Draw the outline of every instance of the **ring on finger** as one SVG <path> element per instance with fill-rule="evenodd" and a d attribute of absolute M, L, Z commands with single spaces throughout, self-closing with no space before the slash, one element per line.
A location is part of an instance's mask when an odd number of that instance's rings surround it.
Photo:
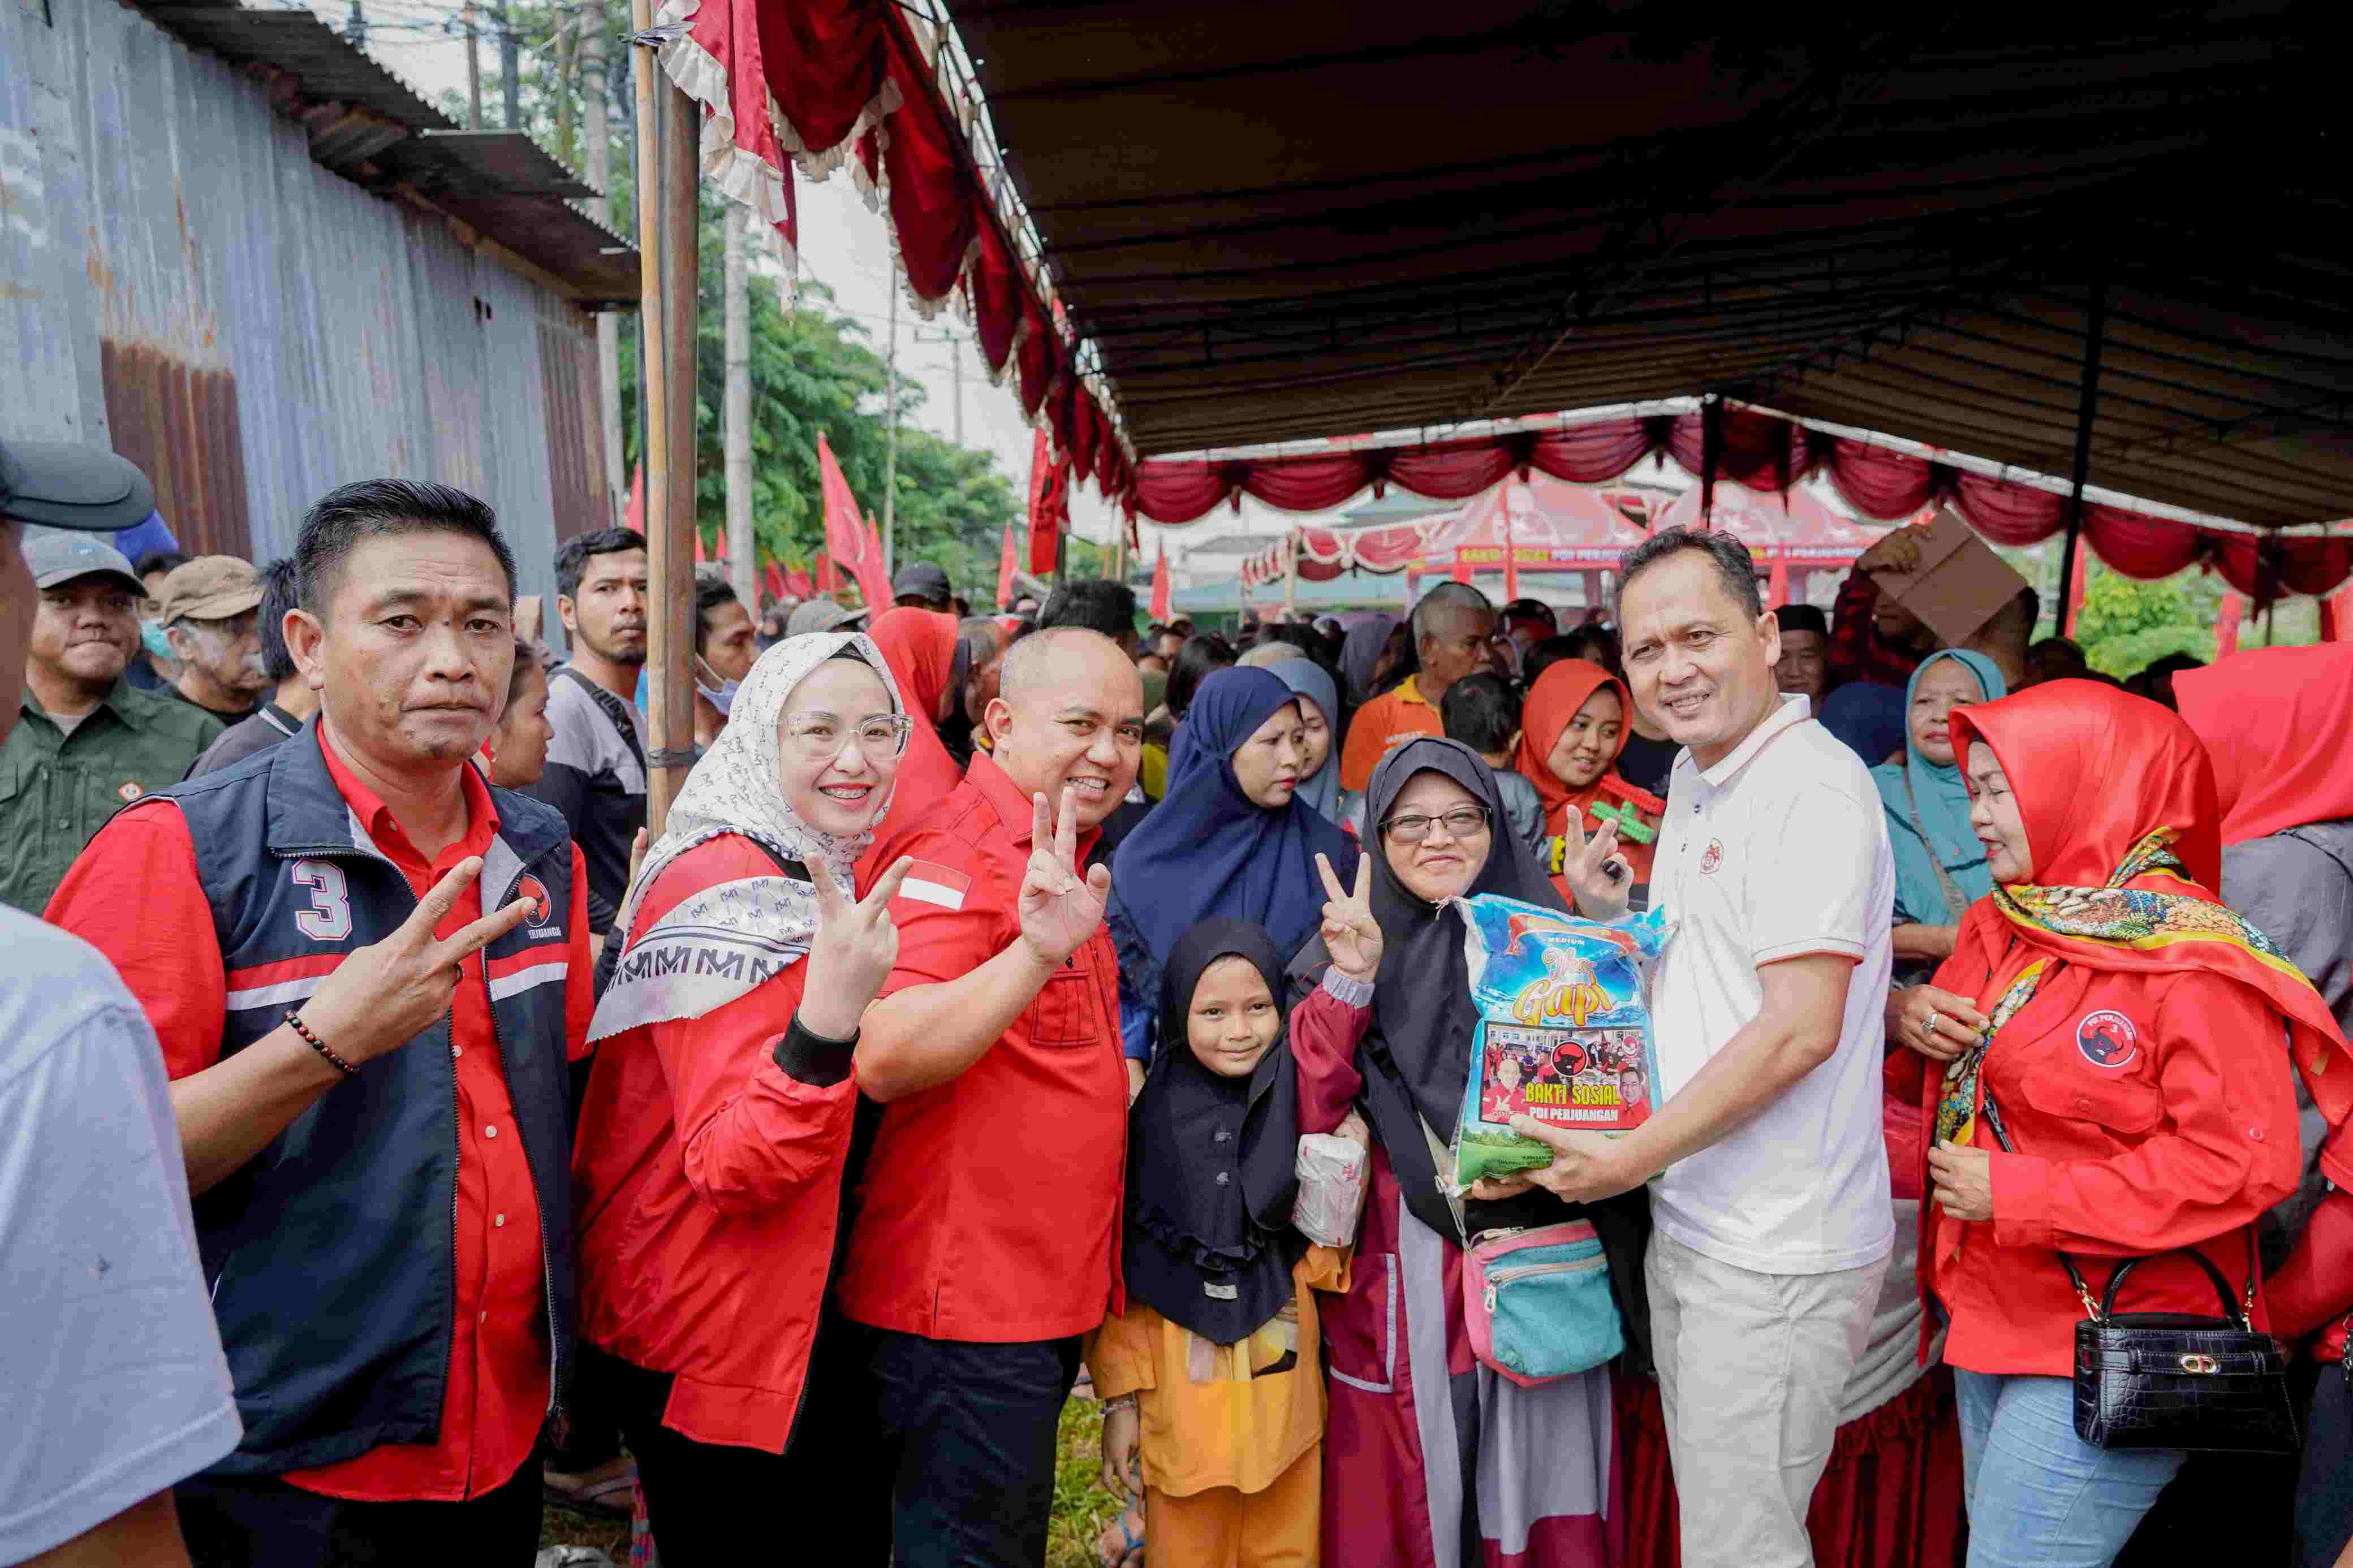
<path fill-rule="evenodd" d="M 1926 1033 L 1934 1037 L 1938 1031 L 1941 1021 L 1941 1015 L 1932 1008 L 1928 1013 L 1924 1026 Z"/>

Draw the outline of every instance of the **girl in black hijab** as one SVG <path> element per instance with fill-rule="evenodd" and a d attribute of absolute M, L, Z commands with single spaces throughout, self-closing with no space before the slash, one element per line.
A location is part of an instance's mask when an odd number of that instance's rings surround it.
<path fill-rule="evenodd" d="M 1423 737 L 1390 751 L 1366 788 L 1365 840 L 1371 870 L 1370 905 L 1386 949 L 1365 1039 L 1346 1057 L 1326 1052 L 1322 1039 L 1298 1041 L 1302 1131 L 1328 1130 L 1360 1096 L 1372 1127 L 1372 1184 L 1345 1296 L 1325 1303 L 1324 1326 L 1330 1394 L 1324 1536 L 1327 1559 L 1435 1568 L 1503 1559 L 1537 1568 L 1609 1564 L 1605 1521 L 1620 1511 L 1610 1491 L 1611 1372 L 1602 1367 L 1535 1386 L 1519 1385 L 1455 1352 L 1466 1343 L 1461 1289 L 1461 1230 L 1438 1182 L 1437 1145 L 1451 1138 L 1463 1096 L 1477 1013 L 1470 996 L 1462 921 L 1447 899 L 1489 892 L 1568 912 L 1527 847 L 1505 829 L 1501 796 L 1488 765 L 1461 742 Z M 1647 1309 L 1638 1296 L 1648 1199 L 1640 1190 L 1602 1205 L 1575 1206 L 1537 1189 L 1497 1203 L 1464 1200 L 1461 1226 L 1470 1233 L 1588 1219 L 1604 1244 L 1632 1360 L 1647 1368 Z M 1324 956 L 1313 943 L 1291 966 L 1295 978 L 1313 977 Z"/>
<path fill-rule="evenodd" d="M 1103 1437 L 1105 1485 L 1145 1500 L 1151 1561 L 1170 1565 L 1318 1562 L 1324 1389 L 1315 1289 L 1345 1289 L 1347 1252 L 1310 1244 L 1292 1225 L 1300 1121 L 1294 1036 L 1324 1053 L 1351 1053 L 1364 1030 L 1381 942 L 1360 877 L 1353 925 L 1344 917 L 1333 938 L 1333 978 L 1284 1018 L 1282 955 L 1266 931 L 1251 922 L 1219 918 L 1197 923 L 1176 940 L 1163 968 L 1157 1049 L 1132 1110 L 1124 1254 L 1126 1311 L 1106 1321 L 1088 1351 L 1095 1389 L 1108 1400 Z"/>

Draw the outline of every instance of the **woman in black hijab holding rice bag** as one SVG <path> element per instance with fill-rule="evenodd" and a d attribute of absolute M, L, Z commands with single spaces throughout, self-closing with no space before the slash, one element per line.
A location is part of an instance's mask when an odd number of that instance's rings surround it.
<path fill-rule="evenodd" d="M 1336 1059 L 1297 1039 L 1303 1132 L 1330 1131 L 1360 1097 L 1372 1131 L 1371 1184 L 1346 1293 L 1323 1303 L 1328 1401 L 1323 1551 L 1330 1563 L 1393 1562 L 1413 1568 L 1505 1558 L 1537 1568 L 1611 1563 L 1606 1531 L 1624 1516 L 1611 1491 L 1611 1369 L 1606 1365 L 1528 1385 L 1474 1362 L 1468 1372 L 1451 1371 L 1449 1349 L 1465 1342 L 1462 1235 L 1589 1220 L 1601 1242 L 1629 1349 L 1618 1366 L 1648 1370 L 1647 1311 L 1639 1295 L 1648 1199 L 1641 1190 L 1597 1205 L 1574 1205 L 1537 1188 L 1495 1203 L 1464 1199 L 1459 1223 L 1438 1181 L 1438 1153 L 1453 1131 L 1465 1091 L 1479 1014 L 1471 998 L 1461 918 L 1445 900 L 1468 894 L 1498 894 L 1567 913 L 1563 901 L 1525 846 L 1503 830 L 1500 794 L 1487 764 L 1460 742 L 1423 737 L 1397 747 L 1377 766 L 1366 789 L 1366 846 L 1372 862 L 1372 907 L 1385 941 L 1366 1036 L 1350 1059 Z M 1322 973 L 1320 940 L 1290 966 L 1295 983 Z"/>

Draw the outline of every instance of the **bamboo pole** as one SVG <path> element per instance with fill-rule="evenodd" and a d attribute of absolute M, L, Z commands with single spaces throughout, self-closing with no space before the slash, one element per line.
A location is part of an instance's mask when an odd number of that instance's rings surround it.
<path fill-rule="evenodd" d="M 649 833 L 659 837 L 685 771 L 674 763 L 691 750 L 691 673 L 682 654 L 692 647 L 686 622 L 692 603 L 692 301 L 696 262 L 694 142 L 691 103 L 660 78 L 652 50 L 635 45 L 632 59 L 636 102 L 638 237 L 641 264 L 640 326 L 646 514 L 650 607 L 649 629 Z M 633 30 L 641 34 L 652 27 L 651 0 L 632 0 Z M 680 182 L 675 142 L 686 138 L 684 180 Z M 685 234 L 678 234 L 680 183 L 684 184 Z M 686 309 L 677 308 L 682 256 Z M 686 415 L 685 440 L 679 442 L 679 405 Z M 682 377 L 679 347 L 688 350 Z"/>
<path fill-rule="evenodd" d="M 577 0 L 577 51 L 582 89 L 581 148 L 586 180 L 600 194 L 583 204 L 587 216 L 597 224 L 611 224 L 611 178 L 606 62 L 607 0 Z M 596 526 L 617 524 L 623 515 L 628 489 L 620 408 L 618 313 L 606 309 L 596 315 L 598 413 L 609 515 Z"/>
<path fill-rule="evenodd" d="M 695 535 L 697 527 L 697 403 L 700 205 L 699 107 L 663 76 L 656 79 L 661 102 L 659 146 L 664 256 L 661 273 L 664 323 L 667 498 L 660 549 L 649 551 L 649 727 L 654 740 L 648 760 L 661 785 L 665 811 L 684 784 L 694 752 L 692 668 Z"/>

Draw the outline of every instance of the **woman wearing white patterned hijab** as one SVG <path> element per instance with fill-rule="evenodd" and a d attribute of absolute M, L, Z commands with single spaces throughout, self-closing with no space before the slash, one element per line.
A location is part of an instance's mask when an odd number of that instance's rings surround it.
<path fill-rule="evenodd" d="M 908 731 L 902 699 L 879 648 L 863 634 L 805 634 L 779 642 L 759 658 L 731 705 L 729 723 L 693 770 L 669 813 L 665 829 L 625 897 L 616 928 L 629 942 L 598 1005 L 589 1036 L 592 1043 L 641 1024 L 702 1015 L 744 993 L 806 952 L 818 927 L 820 870 L 841 890 L 853 887 L 854 868 L 889 804 L 900 752 L 868 760 L 870 795 L 844 812 L 820 795 L 824 781 L 815 778 L 800 809 L 786 796 L 781 732 L 787 705 L 802 682 L 830 659 L 849 658 L 869 666 L 888 694 L 888 717 L 903 750 Z M 779 859 L 807 868 L 807 879 L 785 874 L 732 881 L 688 899 L 645 932 L 633 931 L 643 894 L 682 853 L 725 833 L 749 837 Z M 682 939 L 707 947 L 716 932 L 727 955 L 743 954 L 742 965 L 691 960 L 685 968 L 670 968 L 663 950 L 677 947 Z M 847 730 L 879 715 L 832 715 Z"/>
<path fill-rule="evenodd" d="M 631 1453 L 662 1553 L 682 1564 L 733 1560 L 774 1510 L 824 1518 L 843 1561 L 887 1559 L 891 1471 L 871 1461 L 884 1440 L 871 1369 L 833 1302 L 832 1272 L 846 1192 L 853 1191 L 859 1020 L 892 971 L 898 938 L 886 909 L 910 861 L 887 869 L 864 901 L 851 900 L 853 868 L 888 805 L 910 730 L 901 696 L 879 651 L 862 634 L 788 637 L 761 657 L 733 700 L 727 727 L 691 773 L 622 908 L 617 965 L 589 1032 L 597 1044 L 581 1108 L 572 1170 L 579 1229 L 581 1377 L 603 1390 Z"/>

